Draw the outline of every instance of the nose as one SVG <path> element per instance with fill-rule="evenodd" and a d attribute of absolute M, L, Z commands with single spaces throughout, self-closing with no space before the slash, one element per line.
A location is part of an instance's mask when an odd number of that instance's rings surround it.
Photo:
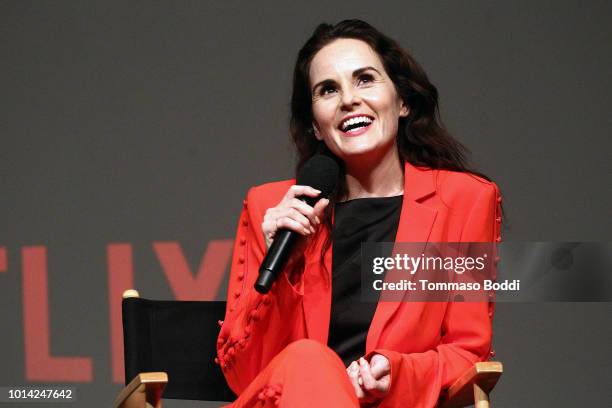
<path fill-rule="evenodd" d="M 341 108 L 344 110 L 352 110 L 356 106 L 357 106 L 361 103 L 361 99 L 356 89 L 350 87 L 346 87 L 342 90 L 341 101 Z"/>

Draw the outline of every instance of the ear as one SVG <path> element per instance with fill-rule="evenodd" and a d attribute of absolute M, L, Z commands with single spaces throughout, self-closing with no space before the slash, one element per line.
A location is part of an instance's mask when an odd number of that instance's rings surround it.
<path fill-rule="evenodd" d="M 400 105 L 400 109 L 399 116 L 402 117 L 407 117 L 410 113 L 410 107 L 403 101 L 401 101 Z"/>
<path fill-rule="evenodd" d="M 321 141 L 322 139 L 321 134 L 320 136 L 320 131 L 317 123 L 313 121 L 312 124 L 313 131 L 315 136 L 317 140 Z"/>

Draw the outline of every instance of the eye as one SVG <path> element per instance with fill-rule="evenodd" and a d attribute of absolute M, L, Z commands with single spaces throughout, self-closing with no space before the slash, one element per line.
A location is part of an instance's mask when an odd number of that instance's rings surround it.
<path fill-rule="evenodd" d="M 371 74 L 363 74 L 358 77 L 358 84 L 365 84 L 373 82 L 374 78 Z"/>
<path fill-rule="evenodd" d="M 333 93 L 336 89 L 334 86 L 330 85 L 325 85 L 321 87 L 319 91 L 319 94 L 323 96 L 329 94 Z"/>

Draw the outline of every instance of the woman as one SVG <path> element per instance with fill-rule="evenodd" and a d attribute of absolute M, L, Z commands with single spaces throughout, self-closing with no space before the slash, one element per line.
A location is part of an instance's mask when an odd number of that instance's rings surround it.
<path fill-rule="evenodd" d="M 315 197 L 320 193 L 308 186 L 295 186 L 295 179 L 266 184 L 250 189 L 239 222 L 229 285 L 226 317 L 219 334 L 217 359 L 231 388 L 240 396 L 231 406 L 252 406 L 256 405 L 356 407 L 435 406 L 442 392 L 475 362 L 490 357 L 492 303 L 386 302 L 370 305 L 357 302 L 360 276 L 355 261 L 361 241 L 432 242 L 491 242 L 500 240 L 501 198 L 495 184 L 474 174 L 465 164 L 462 146 L 439 125 L 437 92 L 418 63 L 396 43 L 363 21 L 347 20 L 334 26 L 321 24 L 298 54 L 293 83 L 291 131 L 298 153 L 297 172 L 308 158 L 320 152 L 337 159 L 342 169 L 335 193 L 311 207 L 295 198 L 303 195 Z M 287 228 L 303 235 L 301 250 L 296 251 L 269 294 L 261 295 L 253 289 L 261 261 L 278 228 Z"/>

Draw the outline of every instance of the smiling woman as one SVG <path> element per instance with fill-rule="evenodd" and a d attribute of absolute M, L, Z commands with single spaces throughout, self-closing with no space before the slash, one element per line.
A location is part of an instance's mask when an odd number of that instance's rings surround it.
<path fill-rule="evenodd" d="M 393 159 L 400 170 L 400 162 L 395 145 L 398 127 L 398 118 L 408 116 L 409 109 L 399 97 L 391 80 L 386 73 L 382 63 L 376 53 L 365 42 L 355 39 L 338 39 L 324 48 L 313 58 L 310 69 L 310 80 L 315 83 L 312 93 L 313 126 L 316 138 L 323 141 L 335 155 L 343 161 L 348 168 L 370 164 L 374 157 L 378 163 Z"/>
<path fill-rule="evenodd" d="M 229 284 L 226 316 L 219 335 L 217 360 L 231 388 L 240 396 L 231 407 L 269 406 L 398 407 L 435 407 L 441 394 L 474 363 L 489 358 L 493 303 L 413 302 L 361 302 L 360 247 L 364 242 L 492 242 L 500 240 L 501 198 L 496 185 L 467 166 L 463 147 L 441 126 L 438 116 L 438 92 L 418 63 L 394 41 L 363 21 L 347 20 L 334 25 L 321 24 L 299 52 L 294 71 L 290 128 L 297 152 L 296 174 L 314 154 L 329 155 L 340 167 L 337 186 L 328 199 L 319 199 L 313 207 L 300 200 L 299 196 L 317 197 L 321 192 L 309 186 L 295 185 L 295 179 L 256 186 L 249 191 L 240 217 Z M 300 250 L 295 252 L 269 294 L 261 295 L 253 289 L 261 261 L 279 229 L 287 229 L 302 234 Z"/>
<path fill-rule="evenodd" d="M 409 108 L 398 95 L 392 81 L 388 76 L 378 55 L 364 41 L 353 39 L 338 39 L 320 50 L 311 61 L 309 80 L 315 84 L 312 91 L 313 129 L 317 140 L 323 141 L 332 153 L 343 162 L 354 196 L 349 196 L 345 199 L 372 196 L 385 196 L 398 195 L 403 192 L 402 174 L 402 165 L 395 143 L 398 131 L 398 119 L 409 115 Z M 383 182 L 374 183 L 367 180 L 358 180 L 356 176 L 368 173 Z"/>

